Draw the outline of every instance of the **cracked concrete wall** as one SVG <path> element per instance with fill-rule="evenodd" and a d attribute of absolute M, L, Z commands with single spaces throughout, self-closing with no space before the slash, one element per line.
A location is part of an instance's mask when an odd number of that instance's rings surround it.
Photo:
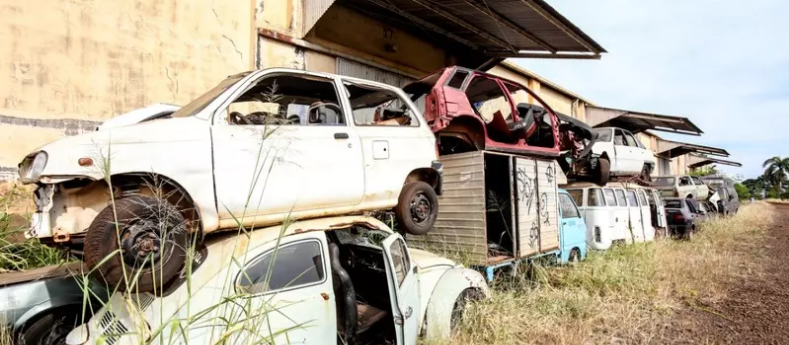
<path fill-rule="evenodd" d="M 112 116 L 156 102 L 185 104 L 209 89 L 228 75 L 250 69 L 254 3 L 250 1 L 135 0 L 125 1 L 36 0 L 32 1 L 0 0 L 0 45 L 4 48 L 0 58 L 0 155 L 0 167 L 14 167 L 29 150 L 58 138 L 52 133 L 74 134 Z"/>

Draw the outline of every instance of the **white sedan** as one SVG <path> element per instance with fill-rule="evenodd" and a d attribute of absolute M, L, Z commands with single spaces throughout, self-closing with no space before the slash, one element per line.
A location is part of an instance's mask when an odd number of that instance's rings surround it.
<path fill-rule="evenodd" d="M 620 128 L 606 127 L 592 129 L 597 137 L 592 147 L 592 153 L 599 157 L 601 178 L 607 181 L 607 175 L 612 176 L 636 176 L 646 181 L 651 181 L 651 174 L 655 167 L 656 163 L 653 152 L 645 147 L 638 139 L 635 135 L 628 131 Z M 606 184 L 601 180 L 602 184 Z"/>
<path fill-rule="evenodd" d="M 273 227 L 211 241 L 196 256 L 191 274 L 183 274 L 157 297 L 149 293 L 116 293 L 107 305 L 85 324 L 70 332 L 65 343 L 74 345 L 107 343 L 112 344 L 246 344 L 261 343 L 292 344 L 331 344 L 382 343 L 414 345 L 420 335 L 428 339 L 447 339 L 469 299 L 484 298 L 489 294 L 485 281 L 480 273 L 425 251 L 407 248 L 402 237 L 374 218 L 345 216 L 297 222 L 285 227 Z"/>

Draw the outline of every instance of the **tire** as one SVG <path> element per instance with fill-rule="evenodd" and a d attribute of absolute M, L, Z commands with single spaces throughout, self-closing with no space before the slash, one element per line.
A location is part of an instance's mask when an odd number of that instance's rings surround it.
<path fill-rule="evenodd" d="M 642 181 L 647 182 L 651 182 L 651 176 L 649 170 L 650 170 L 648 165 L 646 164 L 644 164 L 642 169 L 640 177 Z"/>
<path fill-rule="evenodd" d="M 571 265 L 576 265 L 581 260 L 580 256 L 580 252 L 578 248 L 574 248 L 569 252 L 568 263 Z"/>
<path fill-rule="evenodd" d="M 145 196 L 133 196 L 115 201 L 115 213 L 111 204 L 99 213 L 90 226 L 85 240 L 84 259 L 96 280 L 121 291 L 150 292 L 161 292 L 161 287 L 173 278 L 177 276 L 186 259 L 186 250 L 188 243 L 188 236 L 183 215 L 171 204 L 164 200 Z M 116 213 L 118 226 L 116 230 Z"/>
<path fill-rule="evenodd" d="M 434 224 L 438 213 L 438 197 L 434 189 L 426 183 L 421 181 L 407 183 L 403 188 L 398 199 L 398 203 L 394 210 L 399 225 L 403 226 L 406 232 L 413 235 L 423 235 L 429 232 Z"/>
<path fill-rule="evenodd" d="M 55 310 L 51 310 L 44 315 L 41 315 L 38 319 L 28 326 L 24 326 L 17 335 L 17 345 L 58 345 L 65 344 L 65 340 L 68 333 L 81 323 L 81 306 L 77 306 L 73 308 L 63 308 Z"/>
<path fill-rule="evenodd" d="M 450 331 L 454 331 L 458 325 L 462 322 L 464 313 L 467 305 L 471 300 L 471 302 L 482 299 L 481 293 L 478 291 L 470 288 L 466 288 L 468 289 L 463 290 L 457 299 L 453 306 L 451 314 L 450 325 Z"/>
<path fill-rule="evenodd" d="M 607 158 L 601 157 L 598 161 L 598 168 L 595 173 L 594 179 L 594 183 L 595 183 L 601 186 L 605 186 L 608 182 L 610 178 L 610 162 Z"/>

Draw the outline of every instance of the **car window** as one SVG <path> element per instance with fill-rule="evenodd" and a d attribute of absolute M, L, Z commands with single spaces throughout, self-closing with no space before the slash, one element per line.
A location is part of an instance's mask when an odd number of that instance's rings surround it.
<path fill-rule="evenodd" d="M 497 113 L 500 113 L 501 119 L 507 123 L 512 123 L 513 121 L 511 104 L 501 88 L 495 80 L 484 76 L 474 76 L 465 92 L 475 112 L 488 124 L 494 121 Z"/>
<path fill-rule="evenodd" d="M 679 186 L 690 186 L 692 185 L 690 177 L 686 176 L 683 176 L 679 178 Z"/>
<path fill-rule="evenodd" d="M 267 77 L 258 81 L 254 85 L 235 100 L 225 109 L 224 114 L 228 123 L 235 125 L 300 125 L 345 126 L 345 117 L 337 95 L 333 80 L 309 76 L 276 75 Z"/>
<path fill-rule="evenodd" d="M 628 196 L 629 206 L 632 207 L 637 207 L 639 206 L 636 194 L 637 193 L 633 190 L 628 190 Z"/>
<path fill-rule="evenodd" d="M 627 206 L 627 204 L 624 190 L 618 189 L 616 189 L 616 194 L 617 202 L 619 206 Z"/>
<path fill-rule="evenodd" d="M 664 203 L 665 208 L 677 209 L 681 209 L 682 207 L 681 201 L 679 200 L 665 200 Z"/>
<path fill-rule="evenodd" d="M 694 199 L 691 199 L 688 198 L 684 199 L 691 213 L 697 213 L 699 208 L 698 209 L 698 204 L 696 203 Z"/>
<path fill-rule="evenodd" d="M 583 190 L 581 189 L 568 189 L 567 191 L 569 194 L 575 201 L 577 205 L 583 205 Z"/>
<path fill-rule="evenodd" d="M 402 239 L 398 238 L 397 240 L 393 242 L 390 248 L 390 251 L 392 258 L 396 276 L 398 281 L 398 286 L 401 286 L 410 268 L 410 260 L 408 256 L 406 247 Z"/>
<path fill-rule="evenodd" d="M 607 188 L 603 190 L 605 191 L 604 192 L 606 203 L 609 206 L 617 206 L 617 200 L 614 193 L 614 189 Z"/>
<path fill-rule="evenodd" d="M 595 141 L 604 142 L 610 142 L 612 137 L 612 130 L 609 128 L 596 128 L 592 130 L 597 136 L 597 140 Z"/>
<path fill-rule="evenodd" d="M 653 184 L 658 187 L 669 187 L 674 186 L 675 182 L 675 178 L 673 177 L 659 177 L 654 179 Z"/>
<path fill-rule="evenodd" d="M 651 190 L 647 191 L 646 190 L 646 195 L 649 205 L 656 205 L 656 204 L 654 196 L 654 192 Z"/>
<path fill-rule="evenodd" d="M 413 111 L 404 100 L 396 92 L 389 90 L 366 85 L 359 85 L 346 82 L 345 86 L 348 92 L 350 101 L 353 120 L 356 125 L 367 126 L 405 126 L 415 127 L 420 125 Z"/>
<path fill-rule="evenodd" d="M 627 145 L 627 146 L 634 147 L 639 147 L 636 140 L 633 135 L 628 132 L 625 133 L 625 138 Z"/>
<path fill-rule="evenodd" d="M 461 89 L 464 82 L 467 77 L 468 77 L 469 73 L 465 71 L 461 70 L 457 70 L 447 83 L 447 86 L 452 87 L 457 89 Z"/>
<path fill-rule="evenodd" d="M 591 188 L 587 191 L 589 191 L 589 206 L 605 206 L 605 202 L 602 189 L 598 188 Z"/>
<path fill-rule="evenodd" d="M 280 247 L 279 250 L 271 250 L 251 260 L 240 274 L 237 280 L 237 287 L 242 291 L 252 294 L 266 293 L 283 289 L 301 286 L 323 281 L 325 277 L 323 257 L 320 243 L 316 241 L 306 241 Z"/>
<path fill-rule="evenodd" d="M 614 139 L 614 144 L 616 145 L 623 146 L 627 146 L 627 145 L 624 133 L 620 130 L 616 129 L 618 130 L 615 130 Z"/>
<path fill-rule="evenodd" d="M 694 184 L 697 185 L 703 185 L 703 183 L 700 179 L 699 177 L 693 176 L 691 178 Z"/>
<path fill-rule="evenodd" d="M 559 196 L 560 206 L 563 218 L 580 218 L 580 214 L 572 198 L 568 194 L 560 193 Z"/>
<path fill-rule="evenodd" d="M 235 84 L 243 79 L 243 78 L 248 75 L 247 73 L 230 76 L 221 82 L 212 89 L 203 94 L 175 112 L 171 116 L 174 118 L 191 116 L 201 111 L 222 94 Z"/>
<path fill-rule="evenodd" d="M 647 206 L 648 204 L 646 196 L 644 190 L 640 190 L 638 193 L 638 195 L 641 207 L 642 206 Z"/>

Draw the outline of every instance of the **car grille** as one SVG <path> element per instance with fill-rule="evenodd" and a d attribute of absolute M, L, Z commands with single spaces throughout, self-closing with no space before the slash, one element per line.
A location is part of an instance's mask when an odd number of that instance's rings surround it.
<path fill-rule="evenodd" d="M 110 345 L 114 345 L 123 333 L 124 334 L 128 332 L 128 328 L 124 325 L 116 318 L 115 314 L 110 311 L 106 311 L 102 317 L 99 323 L 100 327 L 102 330 L 102 334 L 106 336 L 106 344 Z"/>

